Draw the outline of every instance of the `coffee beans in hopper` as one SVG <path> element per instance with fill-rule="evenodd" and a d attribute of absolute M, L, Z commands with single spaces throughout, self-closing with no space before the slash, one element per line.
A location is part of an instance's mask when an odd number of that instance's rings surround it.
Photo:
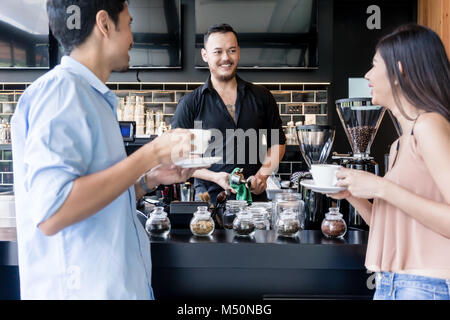
<path fill-rule="evenodd" d="M 353 141 L 352 142 L 354 150 L 355 151 L 357 150 L 361 152 L 366 152 L 368 146 L 374 133 L 375 133 L 376 129 L 375 127 L 363 126 L 359 127 L 356 127 L 348 128 L 350 136 L 351 136 Z"/>

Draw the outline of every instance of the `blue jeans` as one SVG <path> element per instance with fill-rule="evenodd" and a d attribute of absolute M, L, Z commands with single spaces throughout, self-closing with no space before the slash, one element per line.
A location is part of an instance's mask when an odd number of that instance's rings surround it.
<path fill-rule="evenodd" d="M 450 279 L 443 279 L 420 276 L 388 272 L 377 272 L 375 277 L 376 281 L 376 290 L 374 296 L 374 300 L 450 300 Z"/>

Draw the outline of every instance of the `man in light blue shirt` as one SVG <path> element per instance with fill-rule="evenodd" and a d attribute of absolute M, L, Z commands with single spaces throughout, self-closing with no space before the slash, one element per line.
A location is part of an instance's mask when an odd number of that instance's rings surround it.
<path fill-rule="evenodd" d="M 89 1 L 81 8 L 82 30 L 76 33 L 65 29 L 65 7 L 71 5 L 69 0 L 49 0 L 47 5 L 52 31 L 71 56 L 63 57 L 60 65 L 37 80 L 23 93 L 12 119 L 12 137 L 21 295 L 22 299 L 152 299 L 150 244 L 145 231 L 136 216 L 136 200 L 157 185 L 186 181 L 194 171 L 173 166 L 173 155 L 191 150 L 190 135 L 184 130 L 166 133 L 127 157 L 116 116 L 117 98 L 104 84 L 112 71 L 126 69 L 129 61 L 128 51 L 132 44 L 130 25 L 131 18 L 124 0 Z"/>

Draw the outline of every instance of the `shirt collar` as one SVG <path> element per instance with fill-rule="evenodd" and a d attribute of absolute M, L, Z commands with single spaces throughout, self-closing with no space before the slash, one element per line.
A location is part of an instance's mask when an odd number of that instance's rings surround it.
<path fill-rule="evenodd" d="M 244 91 L 247 84 L 247 82 L 243 80 L 237 75 L 236 76 L 237 84 L 239 93 L 242 95 L 244 94 Z M 202 85 L 201 89 L 201 93 L 203 94 L 205 90 L 209 90 L 211 93 L 213 89 L 214 90 L 211 79 L 211 75 L 209 75 L 207 81 Z"/>
<path fill-rule="evenodd" d="M 90 70 L 85 66 L 73 58 L 69 56 L 63 56 L 61 60 L 61 67 L 65 68 L 78 75 L 87 81 L 90 85 L 92 87 L 102 94 L 108 102 L 115 113 L 119 101 L 115 94 L 111 90 Z"/>
<path fill-rule="evenodd" d="M 86 80 L 89 84 L 103 95 L 107 94 L 110 90 L 94 73 L 81 63 L 69 56 L 63 56 L 61 60 L 61 66 L 68 69 L 77 74 Z"/>

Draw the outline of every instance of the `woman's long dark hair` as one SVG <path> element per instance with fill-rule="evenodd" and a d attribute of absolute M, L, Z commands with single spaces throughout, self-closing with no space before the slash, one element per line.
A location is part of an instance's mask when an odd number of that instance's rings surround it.
<path fill-rule="evenodd" d="M 440 114 L 450 121 L 450 63 L 443 44 L 438 35 L 430 29 L 416 24 L 408 24 L 400 27 L 390 34 L 382 38 L 377 45 L 376 49 L 383 59 L 386 65 L 389 79 L 393 92 L 394 99 L 401 113 L 406 119 L 413 120 L 405 112 L 401 105 L 398 92 L 402 92 L 405 98 L 414 106 L 419 109 L 429 112 L 436 112 Z M 400 60 L 404 72 L 400 72 L 398 63 Z"/>

